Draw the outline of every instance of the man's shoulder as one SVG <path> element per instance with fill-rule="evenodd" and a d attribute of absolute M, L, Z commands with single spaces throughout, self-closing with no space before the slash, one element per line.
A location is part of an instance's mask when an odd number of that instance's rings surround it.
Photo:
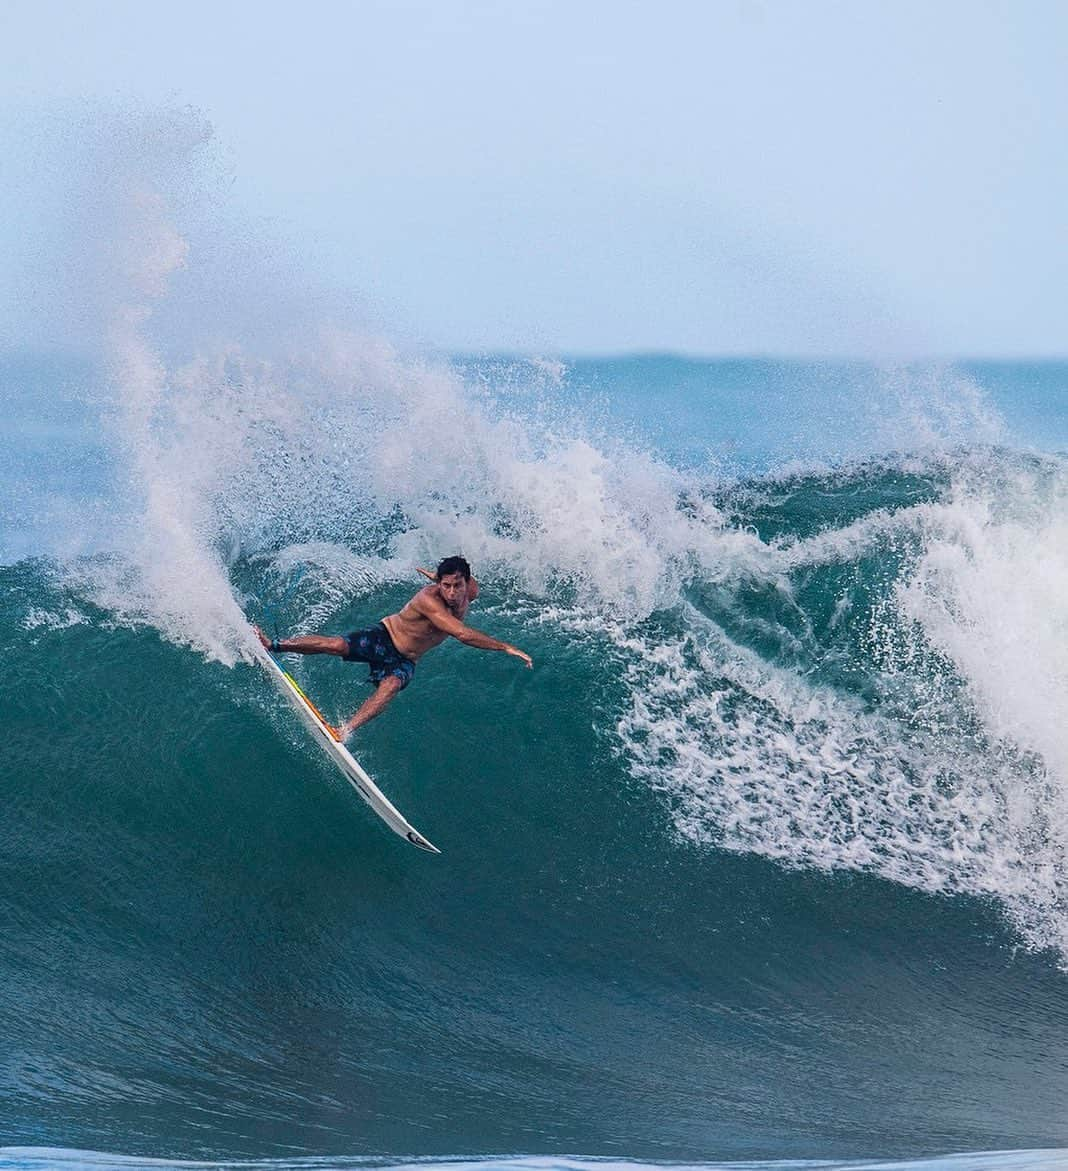
<path fill-rule="evenodd" d="M 439 610 L 444 608 L 444 604 L 441 600 L 436 584 L 431 583 L 420 589 L 410 600 L 408 605 L 421 614 L 429 610 Z"/>

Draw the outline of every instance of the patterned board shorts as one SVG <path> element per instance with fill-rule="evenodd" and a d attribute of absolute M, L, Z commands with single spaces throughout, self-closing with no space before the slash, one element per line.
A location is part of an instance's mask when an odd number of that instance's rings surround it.
<path fill-rule="evenodd" d="M 345 662 L 368 662 L 370 679 L 377 687 L 389 674 L 400 680 L 402 691 L 414 677 L 415 663 L 398 652 L 384 624 L 380 622 L 370 628 L 354 631 L 346 636 L 349 652 L 342 657 Z"/>

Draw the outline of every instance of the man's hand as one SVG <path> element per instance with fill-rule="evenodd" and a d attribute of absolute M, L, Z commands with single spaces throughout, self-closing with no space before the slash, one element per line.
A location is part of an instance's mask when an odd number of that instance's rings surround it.
<path fill-rule="evenodd" d="M 356 729 L 352 724 L 352 719 L 345 721 L 333 729 L 339 740 L 344 743 L 351 737 Z"/>
<path fill-rule="evenodd" d="M 254 625 L 253 628 L 264 649 L 270 650 L 271 642 L 264 633 L 258 626 Z"/>
<path fill-rule="evenodd" d="M 510 644 L 506 646 L 506 653 L 519 658 L 524 661 L 528 669 L 533 667 L 533 662 L 530 656 Z"/>

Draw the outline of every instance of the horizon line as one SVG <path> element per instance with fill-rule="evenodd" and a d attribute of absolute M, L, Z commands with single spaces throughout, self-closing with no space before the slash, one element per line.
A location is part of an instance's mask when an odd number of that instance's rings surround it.
<path fill-rule="evenodd" d="M 702 351 L 671 347 L 643 347 L 614 349 L 604 348 L 577 349 L 571 348 L 547 349 L 492 347 L 447 347 L 439 345 L 397 347 L 399 353 L 422 354 L 447 360 L 503 360 L 539 362 L 544 361 L 602 361 L 670 359 L 697 362 L 747 362 L 807 365 L 831 364 L 898 365 L 925 364 L 1009 364 L 1020 363 L 1058 365 L 1068 364 L 1068 352 L 1013 352 L 956 354 L 936 353 L 898 354 L 821 353 L 803 354 L 787 351 Z M 92 351 L 84 348 L 59 345 L 47 346 L 4 345 L 0 342 L 0 360 L 12 358 L 91 358 Z"/>

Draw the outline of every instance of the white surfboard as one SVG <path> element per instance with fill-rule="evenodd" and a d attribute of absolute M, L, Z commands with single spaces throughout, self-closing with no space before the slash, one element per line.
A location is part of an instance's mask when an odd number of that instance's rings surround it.
<path fill-rule="evenodd" d="M 347 749 L 327 722 L 303 692 L 300 687 L 267 650 L 263 650 L 260 656 L 261 663 L 293 705 L 311 730 L 320 745 L 361 797 L 393 831 L 419 848 L 437 854 L 441 852 L 414 828 L 385 796 Z"/>

